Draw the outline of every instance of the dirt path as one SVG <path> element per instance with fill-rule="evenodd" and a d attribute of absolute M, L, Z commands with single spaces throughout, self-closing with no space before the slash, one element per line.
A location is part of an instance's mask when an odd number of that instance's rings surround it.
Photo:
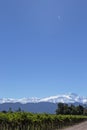
<path fill-rule="evenodd" d="M 68 128 L 62 129 L 63 130 L 87 130 L 87 121 L 84 122 L 79 124 Z"/>

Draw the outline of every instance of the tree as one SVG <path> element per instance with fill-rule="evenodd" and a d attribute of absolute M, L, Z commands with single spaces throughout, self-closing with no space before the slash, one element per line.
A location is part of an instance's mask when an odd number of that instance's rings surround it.
<path fill-rule="evenodd" d="M 65 114 L 76 115 L 84 115 L 82 114 L 86 113 L 86 111 L 84 107 L 80 105 L 79 106 L 75 106 L 71 104 L 71 106 L 67 105 L 69 104 L 60 103 L 59 102 L 58 107 L 56 111 L 56 114 L 62 114 L 67 115 Z M 85 110 L 85 111 L 84 112 L 84 110 Z"/>
<path fill-rule="evenodd" d="M 65 112 L 64 113 L 65 107 L 64 103 L 58 103 L 58 109 L 56 110 L 56 114 L 64 114 Z"/>
<path fill-rule="evenodd" d="M 84 107 L 80 105 L 76 107 L 77 114 L 79 115 L 83 115 L 84 111 Z"/>
<path fill-rule="evenodd" d="M 12 113 L 13 112 L 11 107 L 10 106 L 8 112 Z"/>
<path fill-rule="evenodd" d="M 19 107 L 17 111 L 18 112 L 22 112 L 21 108 Z"/>

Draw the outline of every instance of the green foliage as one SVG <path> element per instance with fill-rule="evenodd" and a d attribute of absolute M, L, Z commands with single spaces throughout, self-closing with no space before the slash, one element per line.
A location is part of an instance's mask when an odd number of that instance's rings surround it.
<path fill-rule="evenodd" d="M 80 105 L 79 106 L 69 105 L 64 103 L 60 103 L 59 102 L 58 107 L 56 111 L 56 114 L 60 114 L 69 115 L 67 114 L 72 115 L 85 115 L 86 109 L 85 107 L 84 109 L 84 107 Z"/>
<path fill-rule="evenodd" d="M 17 111 L 19 112 L 5 112 L 7 113 L 0 112 L 0 130 L 50 130 L 62 128 L 62 127 L 77 123 L 83 121 L 87 119 L 87 117 L 86 116 L 66 115 L 59 115 L 45 114 L 47 113 L 41 114 L 36 114 L 25 112 Z"/>

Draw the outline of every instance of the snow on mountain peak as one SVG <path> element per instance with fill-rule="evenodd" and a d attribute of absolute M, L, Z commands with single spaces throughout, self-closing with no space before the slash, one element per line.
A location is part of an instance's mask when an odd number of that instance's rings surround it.
<path fill-rule="evenodd" d="M 66 94 L 61 94 L 54 96 L 47 97 L 43 98 L 38 98 L 34 97 L 30 98 L 22 98 L 18 99 L 6 98 L 0 99 L 0 104 L 5 103 L 20 103 L 24 104 L 28 103 L 32 103 L 47 102 L 56 103 L 60 102 L 65 103 L 76 103 L 76 102 L 80 103 L 87 104 L 87 98 L 78 96 L 77 94 L 73 93 L 70 93 Z"/>
<path fill-rule="evenodd" d="M 76 100 L 78 102 L 77 98 L 78 100 L 78 95 L 73 93 L 69 94 L 71 93 L 67 94 L 63 94 L 55 96 L 48 97 L 40 99 L 40 102 L 51 102 L 56 103 L 60 102 L 65 103 L 74 103 Z"/>

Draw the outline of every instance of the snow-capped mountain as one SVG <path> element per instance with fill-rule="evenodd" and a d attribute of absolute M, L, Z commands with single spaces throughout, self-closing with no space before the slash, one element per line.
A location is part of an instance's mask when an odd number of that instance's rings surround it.
<path fill-rule="evenodd" d="M 60 102 L 65 103 L 78 103 L 87 104 L 87 98 L 85 97 L 78 96 L 78 95 L 73 93 L 70 93 L 66 94 L 61 94 L 56 96 L 52 96 L 43 98 L 26 98 L 16 99 L 6 98 L 0 99 L 0 104 L 7 103 L 19 103 L 23 104 L 30 103 L 36 103 L 45 102 L 56 103 Z"/>
<path fill-rule="evenodd" d="M 85 97 L 77 96 L 79 95 L 72 93 L 68 93 L 70 94 L 63 94 L 55 96 L 53 96 L 46 98 L 40 99 L 40 102 L 49 102 L 56 103 L 60 102 L 65 103 L 74 103 L 79 102 L 77 103 L 87 104 L 87 98 Z"/>
<path fill-rule="evenodd" d="M 0 104 L 7 103 L 19 103 L 23 104 L 30 103 L 37 103 L 39 99 L 37 98 L 32 98 L 34 97 L 30 98 L 26 98 L 16 99 L 8 98 L 4 98 L 0 99 Z"/>

